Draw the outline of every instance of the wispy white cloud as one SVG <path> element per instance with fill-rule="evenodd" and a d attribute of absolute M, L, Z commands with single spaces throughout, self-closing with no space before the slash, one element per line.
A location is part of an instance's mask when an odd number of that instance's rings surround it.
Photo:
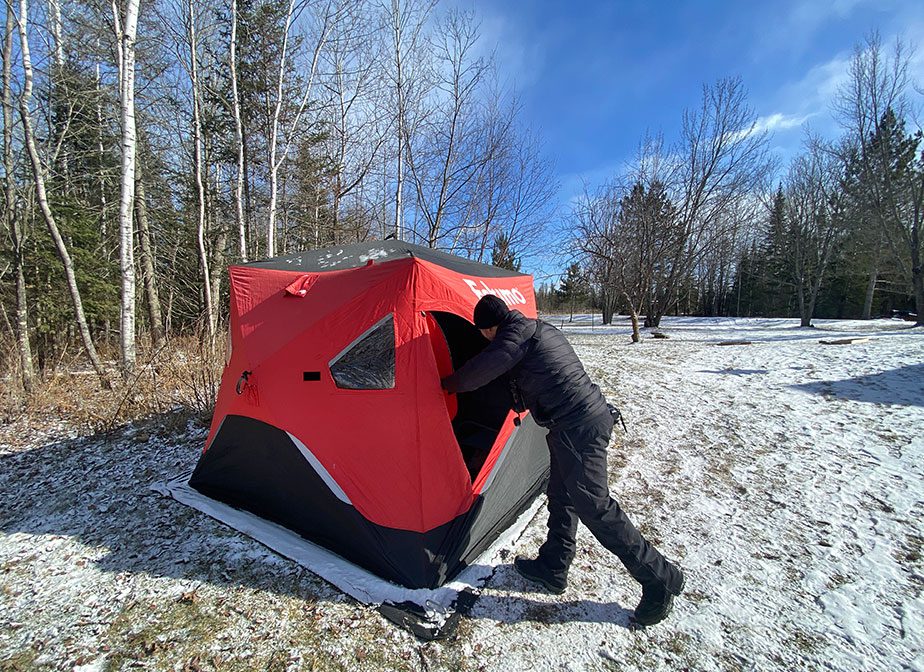
<path fill-rule="evenodd" d="M 895 0 L 799 0 L 790 5 L 787 11 L 781 12 L 759 32 L 760 37 L 756 46 L 759 52 L 768 52 L 785 53 L 791 56 L 798 56 L 808 48 L 819 31 L 830 24 L 848 19 L 855 13 L 863 9 L 873 9 L 877 11 L 885 12 L 896 5 Z M 761 21 L 767 22 L 767 16 L 762 16 Z M 777 12 L 775 8 L 769 11 Z"/>
<path fill-rule="evenodd" d="M 809 118 L 818 117 L 822 123 L 830 123 L 832 120 L 829 113 L 831 105 L 840 90 L 849 80 L 849 68 L 852 52 L 842 51 L 827 60 L 814 65 L 802 76 L 781 87 L 776 96 L 776 105 L 785 109 L 795 110 L 792 114 L 778 122 L 781 126 L 790 128 L 803 125 Z M 771 115 L 765 119 L 771 119 L 778 115 Z"/>
<path fill-rule="evenodd" d="M 863 5 L 881 6 L 891 4 L 887 1 L 879 0 L 829 0 L 822 2 L 815 0 L 803 0 L 794 4 L 787 16 L 787 22 L 790 27 L 797 26 L 801 27 L 806 31 L 815 29 L 821 25 L 833 19 L 841 19 L 849 17 L 856 9 Z"/>
<path fill-rule="evenodd" d="M 489 7 L 479 8 L 478 14 L 480 38 L 478 47 L 482 55 L 493 54 L 502 78 L 519 90 L 534 84 L 539 79 L 545 60 L 545 49 L 540 39 L 529 39 L 523 34 L 521 28 L 507 16 L 496 11 Z"/>
<path fill-rule="evenodd" d="M 792 111 L 788 115 L 772 114 L 761 117 L 757 124 L 765 124 L 767 130 L 778 130 L 804 128 L 810 123 L 813 131 L 831 139 L 838 137 L 843 131 L 833 108 L 840 91 L 848 84 L 850 64 L 854 54 L 853 49 L 844 49 L 813 66 L 801 76 L 780 87 L 768 102 L 768 107 Z M 924 81 L 920 73 L 924 72 L 924 22 L 912 15 L 899 22 L 900 29 L 890 26 L 891 30 L 883 35 L 882 43 L 887 52 L 898 37 L 917 48 L 911 56 L 909 71 L 919 90 Z M 773 150 L 784 164 L 799 151 L 802 141 L 792 136 L 778 134 L 775 140 Z M 913 109 L 924 105 L 924 96 L 916 91 L 914 82 L 907 92 Z M 912 113 L 910 123 L 916 123 L 916 116 Z"/>
<path fill-rule="evenodd" d="M 779 131 L 784 131 L 800 127 L 816 113 L 811 113 L 799 115 L 789 115 L 782 113 L 774 113 L 769 115 L 758 117 L 750 128 L 739 131 L 731 135 L 731 140 L 736 141 L 741 140 L 751 136 L 763 133 L 773 133 Z"/>

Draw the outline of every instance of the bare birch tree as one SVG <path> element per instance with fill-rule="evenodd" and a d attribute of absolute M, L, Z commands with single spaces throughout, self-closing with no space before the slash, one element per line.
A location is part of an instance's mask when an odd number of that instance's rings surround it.
<path fill-rule="evenodd" d="M 231 0 L 231 25 L 229 41 L 229 65 L 232 94 L 232 112 L 235 126 L 236 172 L 234 197 L 235 201 L 235 214 L 238 231 L 239 253 L 242 262 L 248 262 L 247 237 L 247 230 L 244 205 L 245 160 L 243 124 L 240 97 L 238 87 L 237 53 L 238 33 L 238 0 Z"/>
<path fill-rule="evenodd" d="M 12 4 L 7 4 L 3 47 L 2 52 L 3 63 L 2 80 L 3 130 L 3 149 L 5 208 L 4 214 L 12 245 L 12 260 L 16 299 L 15 320 L 17 344 L 23 389 L 27 394 L 32 392 L 34 385 L 34 370 L 29 332 L 28 301 L 24 268 L 24 235 L 16 208 L 16 193 L 14 172 L 13 145 L 12 67 L 14 32 L 14 16 Z"/>
<path fill-rule="evenodd" d="M 330 30 L 342 11 L 331 1 L 326 2 L 316 15 L 316 33 L 302 87 L 302 94 L 291 122 L 284 130 L 282 123 L 282 111 L 286 98 L 285 84 L 290 60 L 289 46 L 293 21 L 307 6 L 303 3 L 296 4 L 296 0 L 290 0 L 284 24 L 283 36 L 276 82 L 276 94 L 272 116 L 269 143 L 269 199 L 267 229 L 267 256 L 275 256 L 275 237 L 276 233 L 280 170 L 288 158 L 302 128 L 303 118 L 311 97 L 321 53 L 327 42 Z"/>
<path fill-rule="evenodd" d="M 59 230 L 49 203 L 45 184 L 44 169 L 37 149 L 30 108 L 30 103 L 33 87 L 33 70 L 29 46 L 28 31 L 28 0 L 20 0 L 17 21 L 23 70 L 23 87 L 19 103 L 19 110 L 23 125 L 24 140 L 32 170 L 38 204 L 63 266 L 67 285 L 75 315 L 78 331 L 87 354 L 104 387 L 111 388 L 111 383 L 95 348 L 84 311 L 71 257 Z"/>
<path fill-rule="evenodd" d="M 668 182 L 677 208 L 676 218 L 682 232 L 670 260 L 667 274 L 660 288 L 653 297 L 650 314 L 645 317 L 647 326 L 659 326 L 661 317 L 678 303 L 681 284 L 689 278 L 693 269 L 713 243 L 727 234 L 728 220 L 722 215 L 741 198 L 749 198 L 762 190 L 771 166 L 767 152 L 766 133 L 758 131 L 756 113 L 748 106 L 745 90 L 739 78 L 728 78 L 704 87 L 700 107 L 684 112 L 680 142 L 673 152 L 672 176 Z"/>
<path fill-rule="evenodd" d="M 379 160 L 390 128 L 380 120 L 380 111 L 384 102 L 380 84 L 375 77 L 381 66 L 371 39 L 375 29 L 367 13 L 354 11 L 345 14 L 332 31 L 329 46 L 324 55 L 324 65 L 329 72 L 324 85 L 329 98 L 326 102 L 328 136 L 326 140 L 326 160 L 332 173 L 331 184 L 331 226 L 334 230 L 334 240 L 338 239 L 343 201 L 360 190 L 373 168 Z"/>
<path fill-rule="evenodd" d="M 186 25 L 189 54 L 189 71 L 192 105 L 192 139 L 194 181 L 196 196 L 196 235 L 199 264 L 201 273 L 207 336 L 211 341 L 216 334 L 217 320 L 213 303 L 211 278 L 208 253 L 206 246 L 206 200 L 203 155 L 202 123 L 201 116 L 201 86 L 199 78 L 199 46 L 197 28 L 197 9 L 193 0 L 187 0 Z"/>
<path fill-rule="evenodd" d="M 135 113 L 135 46 L 139 8 L 139 0 L 125 0 L 124 10 L 113 0 L 112 8 L 117 44 L 122 131 L 121 147 L 122 151 L 121 192 L 119 212 L 121 290 L 120 334 L 122 362 L 122 374 L 126 379 L 133 374 L 136 364 L 135 326 L 135 297 L 136 291 L 134 249 L 134 219 L 136 134 Z"/>
<path fill-rule="evenodd" d="M 386 10 L 386 21 L 391 37 L 391 49 L 390 78 L 394 93 L 394 111 L 396 149 L 395 154 L 394 215 L 393 233 L 395 238 L 402 239 L 406 236 L 404 217 L 405 159 L 411 133 L 408 127 L 408 113 L 411 102 L 418 93 L 414 90 L 418 87 L 423 31 L 437 0 L 391 0 Z"/>
<path fill-rule="evenodd" d="M 64 65 L 64 48 L 62 36 L 62 18 L 60 0 L 48 0 L 48 17 L 52 41 L 52 49 L 54 57 L 53 63 L 58 73 L 62 72 Z"/>
<path fill-rule="evenodd" d="M 815 141 L 808 151 L 794 159 L 785 182 L 786 206 L 785 211 L 788 234 L 786 241 L 787 249 L 778 251 L 781 257 L 788 259 L 792 283 L 795 288 L 802 327 L 810 327 L 820 289 L 838 237 L 843 232 L 842 191 L 840 187 L 841 165 L 834 153 Z"/>

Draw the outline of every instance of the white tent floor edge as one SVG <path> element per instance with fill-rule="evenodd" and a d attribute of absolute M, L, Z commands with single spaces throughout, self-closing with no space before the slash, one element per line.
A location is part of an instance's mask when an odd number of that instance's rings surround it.
<path fill-rule="evenodd" d="M 331 551 L 308 540 L 287 528 L 205 496 L 188 485 L 190 472 L 169 481 L 151 484 L 151 489 L 193 508 L 256 540 L 282 556 L 294 561 L 362 603 L 377 606 L 387 603 L 399 604 L 407 601 L 421 606 L 434 621 L 442 621 L 451 614 L 453 604 L 461 592 L 467 590 L 477 591 L 486 583 L 502 560 L 503 551 L 508 550 L 515 545 L 544 502 L 544 496 L 538 497 L 498 539 L 452 581 L 437 589 L 410 589 L 391 583 L 352 563 Z"/>

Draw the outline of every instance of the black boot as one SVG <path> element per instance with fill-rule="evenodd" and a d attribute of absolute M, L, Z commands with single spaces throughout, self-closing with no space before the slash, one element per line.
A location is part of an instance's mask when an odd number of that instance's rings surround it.
<path fill-rule="evenodd" d="M 685 577 L 679 568 L 675 567 L 676 573 L 671 590 L 661 584 L 648 584 L 642 586 L 642 597 L 634 612 L 632 622 L 642 626 L 649 626 L 660 622 L 668 616 L 672 609 L 674 596 L 679 594 L 683 591 L 685 583 Z"/>
<path fill-rule="evenodd" d="M 540 584 L 549 592 L 558 595 L 563 594 L 567 586 L 567 579 L 563 579 L 552 576 L 539 559 L 528 559 L 521 556 L 517 556 L 514 561 L 514 567 L 521 576 L 532 582 Z"/>

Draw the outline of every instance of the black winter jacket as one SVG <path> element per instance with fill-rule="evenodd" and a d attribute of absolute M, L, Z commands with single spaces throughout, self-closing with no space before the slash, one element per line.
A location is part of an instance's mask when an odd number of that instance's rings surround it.
<path fill-rule="evenodd" d="M 577 356 L 561 331 L 543 322 L 527 318 L 515 310 L 509 312 L 499 326 L 494 340 L 481 352 L 443 380 L 443 387 L 452 393 L 474 391 L 509 371 L 515 411 L 521 412 L 528 409 L 538 424 L 550 428 L 568 428 L 600 414 L 608 413 L 605 399 L 596 384 L 591 381 Z"/>

